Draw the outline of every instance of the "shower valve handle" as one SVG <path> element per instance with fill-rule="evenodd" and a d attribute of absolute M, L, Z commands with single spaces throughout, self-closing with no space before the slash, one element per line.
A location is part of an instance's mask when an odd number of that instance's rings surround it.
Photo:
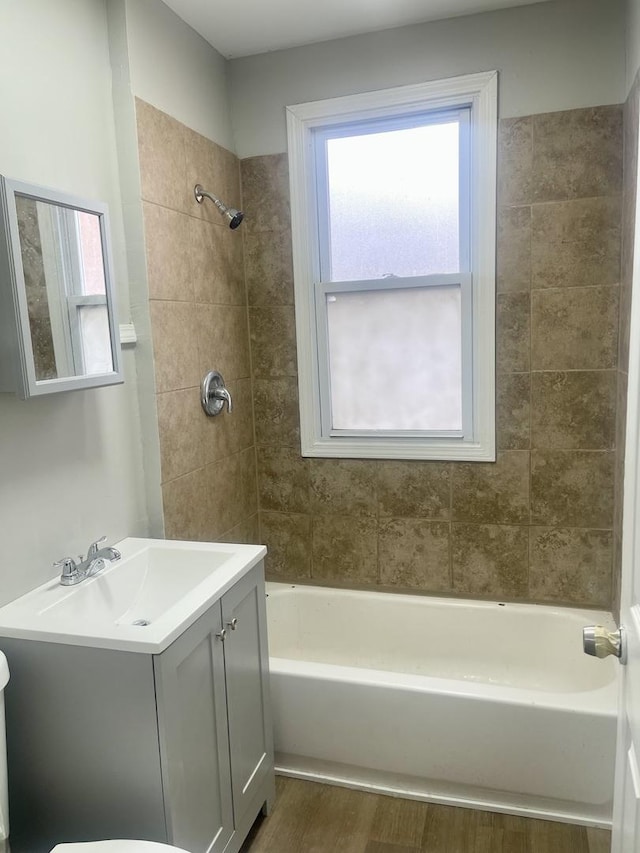
<path fill-rule="evenodd" d="M 219 401 L 226 402 L 227 406 L 228 413 L 232 413 L 232 399 L 230 393 L 226 387 L 214 389 L 210 392 L 210 396 Z"/>
<path fill-rule="evenodd" d="M 209 371 L 203 379 L 201 385 L 201 404 L 203 409 L 208 416 L 215 416 L 220 414 L 223 410 L 226 401 L 228 413 L 232 412 L 233 405 L 230 393 L 225 386 L 224 379 L 218 371 Z"/>

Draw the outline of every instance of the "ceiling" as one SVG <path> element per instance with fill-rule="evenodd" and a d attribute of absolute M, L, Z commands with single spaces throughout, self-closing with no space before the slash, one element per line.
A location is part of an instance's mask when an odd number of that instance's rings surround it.
<path fill-rule="evenodd" d="M 200 34 L 220 53 L 228 59 L 314 43 L 331 39 L 409 25 L 423 22 L 548 1 L 544 0 L 234 0 L 163 0 L 174 12 Z"/>

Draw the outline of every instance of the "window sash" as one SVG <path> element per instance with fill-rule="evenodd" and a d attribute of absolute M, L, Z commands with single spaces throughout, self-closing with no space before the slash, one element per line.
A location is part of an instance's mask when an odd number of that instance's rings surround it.
<path fill-rule="evenodd" d="M 321 436 L 328 438 L 371 437 L 419 439 L 431 438 L 452 439 L 465 439 L 473 435 L 472 307 L 473 303 L 472 286 L 472 277 L 470 273 L 455 273 L 453 274 L 338 282 L 315 282 L 315 335 L 314 346 L 318 355 L 318 390 L 320 402 Z M 391 291 L 457 285 L 461 288 L 461 374 L 462 430 L 390 430 L 370 429 L 345 430 L 333 429 L 328 318 L 326 299 L 329 294 L 361 292 L 366 291 Z M 385 389 L 392 399 L 393 389 L 392 384 Z"/>
<path fill-rule="evenodd" d="M 459 126 L 458 188 L 459 246 L 458 267 L 460 272 L 470 272 L 471 266 L 471 104 L 452 110 L 429 110 L 418 114 L 393 116 L 373 121 L 362 121 L 315 128 L 312 134 L 313 156 L 315 179 L 316 218 L 318 238 L 318 250 L 317 259 L 319 279 L 325 281 L 332 281 L 328 157 L 327 142 L 333 139 L 359 136 L 447 123 L 455 121 Z"/>
<path fill-rule="evenodd" d="M 303 456 L 337 458 L 462 460 L 467 461 L 495 461 L 495 247 L 497 116 L 497 71 L 474 74 L 288 106 L 286 110 L 290 175 L 293 258 L 299 381 L 301 451 Z M 415 115 L 438 109 L 453 110 L 470 105 L 471 109 L 470 128 L 470 220 L 474 225 L 470 243 L 470 267 L 473 272 L 473 290 L 471 310 L 471 329 L 463 336 L 471 345 L 473 394 L 472 409 L 473 431 L 469 436 L 459 437 L 326 436 L 322 434 L 317 341 L 316 291 L 320 281 L 314 145 L 314 133 L 321 128 L 400 115 Z"/>

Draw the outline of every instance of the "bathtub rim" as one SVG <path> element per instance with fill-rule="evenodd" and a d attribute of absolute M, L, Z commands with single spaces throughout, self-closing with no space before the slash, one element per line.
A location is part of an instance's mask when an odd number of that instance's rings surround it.
<path fill-rule="evenodd" d="M 319 677 L 340 682 L 350 681 L 365 684 L 393 687 L 401 686 L 411 690 L 463 696 L 470 699 L 500 700 L 517 705 L 536 706 L 550 710 L 588 712 L 597 715 L 617 717 L 618 709 L 620 668 L 611 661 L 593 661 L 595 667 L 601 664 L 609 665 L 613 674 L 612 680 L 601 686 L 583 690 L 559 691 L 513 686 L 508 684 L 398 672 L 397 671 L 314 661 L 302 658 L 281 657 L 270 653 L 270 670 L 306 678 Z M 567 611 L 583 620 L 598 621 L 613 630 L 616 623 L 611 612 L 555 605 L 514 603 L 497 601 L 426 596 L 398 593 L 399 602 L 424 598 L 429 604 L 463 609 L 470 607 L 482 611 L 492 610 L 499 606 L 504 606 L 517 612 L 537 609 L 550 615 L 562 617 Z M 376 590 L 358 590 L 303 584 L 268 581 L 266 585 L 267 598 L 294 590 L 309 592 L 315 591 L 353 595 L 384 596 L 389 594 Z"/>
<path fill-rule="evenodd" d="M 482 682 L 465 681 L 461 679 L 451 679 L 359 667 L 354 667 L 277 657 L 269 657 L 270 672 L 302 679 L 321 679 L 332 682 L 353 683 L 391 689 L 400 687 L 409 691 L 448 695 L 480 701 L 503 701 L 504 703 L 570 713 L 581 712 L 598 716 L 617 717 L 618 685 L 618 676 L 609 684 L 593 690 L 560 693 Z M 577 702 L 575 697 L 579 697 L 585 701 Z"/>
<path fill-rule="evenodd" d="M 333 586 L 329 584 L 314 583 L 303 579 L 299 581 L 266 580 L 265 587 L 267 597 L 292 590 L 344 594 L 350 597 L 354 595 L 363 595 L 367 597 L 387 597 L 403 601 L 423 601 L 447 608 L 468 608 L 486 610 L 504 606 L 511 610 L 522 611 L 538 610 L 559 616 L 568 612 L 592 621 L 599 618 L 616 628 L 615 619 L 612 612 L 601 607 L 578 606 L 572 603 L 526 602 L 506 598 L 469 598 L 453 594 L 449 595 L 404 589 L 397 591 L 389 587 L 374 589 L 367 587 L 345 586 Z"/>

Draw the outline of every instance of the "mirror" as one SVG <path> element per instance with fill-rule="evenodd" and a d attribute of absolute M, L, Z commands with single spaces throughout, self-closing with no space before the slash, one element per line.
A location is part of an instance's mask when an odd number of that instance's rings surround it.
<path fill-rule="evenodd" d="M 123 382 L 119 366 L 119 343 L 115 319 L 107 206 L 50 190 L 3 178 L 0 246 L 0 306 L 4 315 L 15 318 L 15 326 L 0 328 L 3 358 L 0 363 L 0 390 L 15 390 L 22 397 Z M 11 364 L 11 377 L 6 367 L 3 375 L 1 363 Z"/>

